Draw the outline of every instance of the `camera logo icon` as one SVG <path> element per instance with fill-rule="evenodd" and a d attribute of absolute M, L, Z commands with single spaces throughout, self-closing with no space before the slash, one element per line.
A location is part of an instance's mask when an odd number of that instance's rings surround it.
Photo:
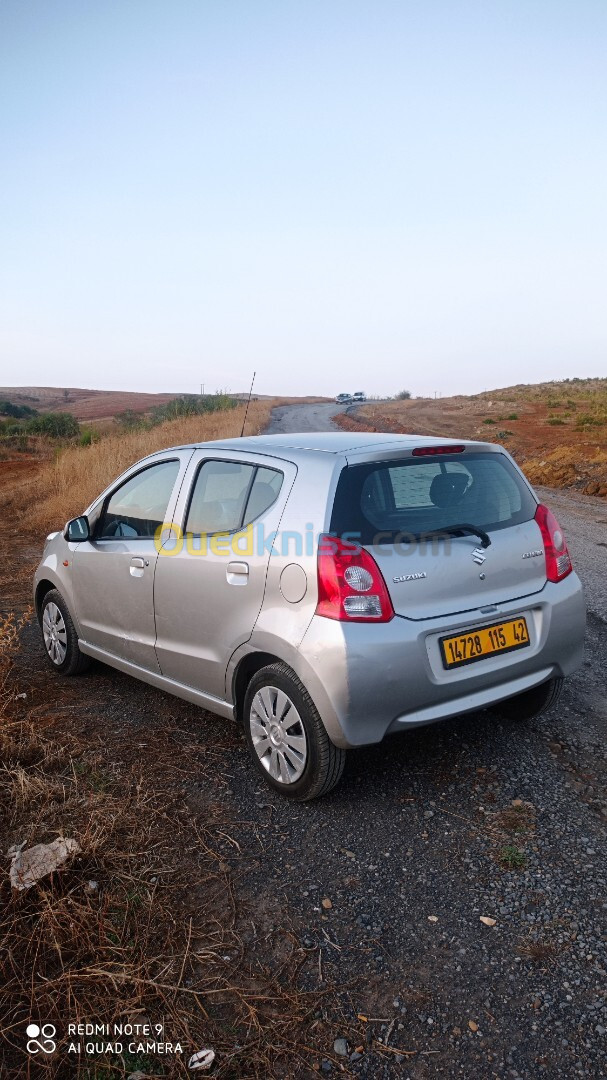
<path fill-rule="evenodd" d="M 56 1028 L 53 1024 L 47 1023 L 40 1026 L 34 1023 L 30 1023 L 25 1030 L 28 1037 L 28 1041 L 26 1045 L 27 1052 L 33 1055 L 40 1052 L 50 1054 L 54 1052 L 56 1048 L 56 1044 L 54 1040 L 56 1033 Z"/>

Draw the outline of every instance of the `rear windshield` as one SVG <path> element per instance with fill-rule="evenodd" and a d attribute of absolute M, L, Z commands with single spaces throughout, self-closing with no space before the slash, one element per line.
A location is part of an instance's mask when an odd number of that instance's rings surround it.
<path fill-rule="evenodd" d="M 532 519 L 536 509 L 534 497 L 511 463 L 502 453 L 479 453 L 422 459 L 412 458 L 352 465 L 344 468 L 339 478 L 331 520 L 331 532 L 335 535 L 359 540 L 364 544 L 375 544 L 381 532 L 381 543 L 403 539 L 418 539 L 427 534 L 462 524 L 471 524 L 486 531 L 502 529 Z"/>

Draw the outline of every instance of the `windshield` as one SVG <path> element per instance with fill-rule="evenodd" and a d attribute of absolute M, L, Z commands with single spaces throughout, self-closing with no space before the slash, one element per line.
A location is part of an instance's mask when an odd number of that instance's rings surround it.
<path fill-rule="evenodd" d="M 486 531 L 501 529 L 530 520 L 535 515 L 536 503 L 532 493 L 504 454 L 488 452 L 467 453 L 423 459 L 409 458 L 347 466 L 340 475 L 333 508 L 330 531 L 337 536 L 359 540 L 367 545 L 376 543 L 381 532 L 381 543 L 398 540 L 403 537 L 418 539 L 429 533 L 466 523 Z"/>

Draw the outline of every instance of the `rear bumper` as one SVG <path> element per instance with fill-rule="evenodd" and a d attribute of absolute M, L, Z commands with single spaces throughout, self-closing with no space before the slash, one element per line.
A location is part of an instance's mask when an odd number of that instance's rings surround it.
<path fill-rule="evenodd" d="M 558 584 L 547 583 L 541 592 L 524 600 L 500 604 L 496 612 L 484 615 L 478 610 L 440 619 L 415 621 L 397 617 L 387 624 L 338 623 L 315 615 L 295 655 L 289 660 L 315 701 L 332 741 L 340 747 L 353 747 L 380 742 L 387 733 L 428 724 L 494 704 L 556 676 L 567 676 L 582 663 L 585 625 L 585 609 L 582 586 L 574 572 Z M 449 672 L 442 667 L 438 640 L 443 634 L 491 624 L 520 614 L 526 617 L 530 634 L 530 648 L 491 657 Z"/>

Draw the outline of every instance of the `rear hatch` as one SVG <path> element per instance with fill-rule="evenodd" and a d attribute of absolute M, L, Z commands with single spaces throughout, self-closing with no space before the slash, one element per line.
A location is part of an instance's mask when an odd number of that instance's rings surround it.
<path fill-rule="evenodd" d="M 347 465 L 340 474 L 332 513 L 331 532 L 366 548 L 376 561 L 384 577 L 396 615 L 415 620 L 439 617 L 532 596 L 546 585 L 546 568 L 541 531 L 534 517 L 538 503 L 506 453 L 467 446 L 458 451 L 433 455 L 426 446 L 421 457 L 411 451 L 387 460 Z"/>

